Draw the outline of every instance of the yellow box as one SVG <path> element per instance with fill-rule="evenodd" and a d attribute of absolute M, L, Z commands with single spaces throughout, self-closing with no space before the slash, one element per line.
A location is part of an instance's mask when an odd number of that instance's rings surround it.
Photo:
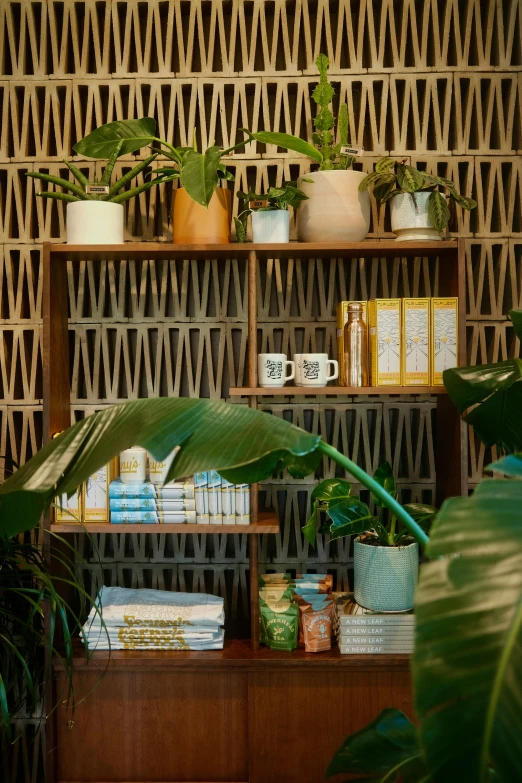
<path fill-rule="evenodd" d="M 109 484 L 119 473 L 119 459 L 117 456 L 115 459 L 91 476 L 82 489 L 83 493 L 83 522 L 109 521 L 110 517 L 109 512 Z"/>
<path fill-rule="evenodd" d="M 401 366 L 401 299 L 372 299 L 368 305 L 368 316 L 371 359 L 371 386 L 400 386 L 402 377 Z"/>
<path fill-rule="evenodd" d="M 403 298 L 402 303 L 402 372 L 403 386 L 430 386 L 430 330 L 430 298 Z"/>
<path fill-rule="evenodd" d="M 431 298 L 431 343 L 432 347 L 431 380 L 431 385 L 443 386 L 443 371 L 458 366 L 458 298 L 453 297 L 449 298 Z"/>
<path fill-rule="evenodd" d="M 79 523 L 83 521 L 83 501 L 81 488 L 79 489 L 68 499 L 66 493 L 61 496 L 55 499 L 56 506 L 55 511 L 55 522 L 77 522 Z"/>
<path fill-rule="evenodd" d="M 363 320 L 367 324 L 367 306 L 368 304 L 366 300 L 351 300 L 339 302 L 336 309 L 337 346 L 337 355 L 339 367 L 339 385 L 343 385 L 344 371 L 344 327 L 347 321 L 348 313 L 348 306 L 353 303 L 361 304 L 363 308 Z"/>

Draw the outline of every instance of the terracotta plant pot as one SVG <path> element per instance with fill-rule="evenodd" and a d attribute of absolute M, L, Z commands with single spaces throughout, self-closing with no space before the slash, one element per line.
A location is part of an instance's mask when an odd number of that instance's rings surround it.
<path fill-rule="evenodd" d="M 173 242 L 181 244 L 226 244 L 230 242 L 230 231 L 232 207 L 232 199 L 230 190 L 218 187 L 213 195 L 207 209 L 196 202 L 186 193 L 185 188 L 178 188 L 174 194 L 173 219 Z"/>
<path fill-rule="evenodd" d="M 309 198 L 300 204 L 297 215 L 299 240 L 309 242 L 358 242 L 363 240 L 368 233 L 370 222 L 370 198 L 368 192 L 359 192 L 357 188 L 366 175 L 362 172 L 350 170 L 342 171 L 334 171 L 310 172 L 299 180 L 299 187 Z"/>

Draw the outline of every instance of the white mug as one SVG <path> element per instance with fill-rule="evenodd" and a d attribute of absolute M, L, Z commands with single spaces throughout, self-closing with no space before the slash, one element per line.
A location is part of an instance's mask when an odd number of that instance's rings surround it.
<path fill-rule="evenodd" d="M 144 483 L 147 479 L 147 452 L 144 448 L 138 447 L 134 447 L 120 452 L 120 477 L 123 483 Z"/>
<path fill-rule="evenodd" d="M 295 373 L 295 367 L 294 362 L 288 360 L 285 354 L 268 353 L 264 354 L 258 354 L 258 377 L 259 385 L 264 388 L 277 387 L 283 387 L 286 381 L 294 379 Z M 286 374 L 286 365 L 290 365 L 291 369 L 290 374 Z"/>
<path fill-rule="evenodd" d="M 180 450 L 177 446 L 169 456 L 163 461 L 158 461 L 149 453 L 148 457 L 149 461 L 149 471 L 150 481 L 154 484 L 163 485 L 166 479 L 168 472 L 176 454 Z"/>
<path fill-rule="evenodd" d="M 295 370 L 296 377 L 295 382 L 297 386 L 324 387 L 328 381 L 338 379 L 338 362 L 335 360 L 328 360 L 328 354 L 310 353 L 305 354 L 294 354 Z M 332 375 L 327 375 L 327 371 L 328 365 L 333 365 L 334 369 Z"/>

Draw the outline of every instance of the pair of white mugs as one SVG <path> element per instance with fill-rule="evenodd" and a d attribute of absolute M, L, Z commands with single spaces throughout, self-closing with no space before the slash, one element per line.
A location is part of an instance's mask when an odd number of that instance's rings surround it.
<path fill-rule="evenodd" d="M 267 353 L 258 355 L 258 377 L 259 385 L 264 388 L 279 388 L 284 386 L 287 381 L 295 379 L 295 385 L 302 387 L 324 387 L 328 381 L 338 379 L 338 361 L 328 359 L 328 354 L 315 353 L 295 354 L 292 361 L 288 360 L 285 354 Z M 328 365 L 333 365 L 333 372 L 328 376 Z M 287 366 L 291 369 L 287 375 Z"/>

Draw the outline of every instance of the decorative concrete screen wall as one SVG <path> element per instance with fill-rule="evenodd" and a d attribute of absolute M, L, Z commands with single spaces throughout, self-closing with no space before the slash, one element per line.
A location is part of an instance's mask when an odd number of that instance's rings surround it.
<path fill-rule="evenodd" d="M 175 2 L 121 0 L 5 1 L 0 3 L 0 450 L 0 476 L 35 452 L 41 441 L 41 242 L 65 240 L 63 204 L 34 198 L 36 182 L 24 176 L 30 170 L 69 175 L 62 161 L 77 140 L 105 121 L 149 115 L 157 119 L 159 136 L 179 144 L 189 144 L 195 127 L 200 145 L 236 143 L 242 126 L 310 135 L 314 106 L 310 96 L 316 77 L 314 61 L 319 51 L 327 52 L 338 97 L 348 101 L 352 143 L 366 148 L 362 164 L 366 171 L 384 154 L 407 158 L 456 181 L 460 191 L 478 200 L 476 211 L 458 215 L 458 236 L 466 237 L 468 282 L 467 331 L 469 363 L 481 363 L 518 355 L 520 347 L 505 316 L 510 307 L 522 307 L 522 11 L 519 0 L 403 0 L 179 0 Z M 84 264 L 70 273 L 73 417 L 88 414 L 105 405 L 142 396 L 177 394 L 227 398 L 229 386 L 246 385 L 246 283 L 244 266 L 234 260 L 223 262 Z M 263 349 L 335 351 L 334 313 L 338 299 L 437 294 L 436 280 L 421 263 L 409 276 L 398 262 L 352 265 L 349 275 L 338 262 L 323 261 L 270 263 L 260 271 L 259 322 Z M 338 401 L 264 405 L 270 411 L 319 432 L 370 471 L 387 458 L 399 474 L 403 497 L 431 500 L 434 488 L 433 400 Z M 246 611 L 246 537 L 211 535 L 205 538 L 123 536 L 119 547 L 107 536 L 91 569 L 108 583 L 220 592 L 226 595 L 229 612 L 240 615 Z M 321 564 L 337 571 L 340 586 L 348 581 L 348 542 L 310 550 L 298 532 L 306 517 L 313 482 L 294 482 L 287 476 L 266 484 L 267 501 L 279 508 L 283 531 L 263 544 L 261 560 L 300 569 Z M 235 190 L 280 183 L 308 170 L 309 160 L 252 144 L 234 157 Z M 153 189 L 127 207 L 126 239 L 171 240 L 171 190 Z M 19 752 L 19 771 L 10 770 L 7 779 L 38 780 L 35 760 Z M 478 481 L 486 456 L 471 438 L 469 467 L 470 485 Z M 373 205 L 372 238 L 390 237 L 389 219 Z M 131 156 L 117 165 L 117 173 L 130 169 Z M 102 165 L 92 161 L 85 165 L 94 176 Z"/>

